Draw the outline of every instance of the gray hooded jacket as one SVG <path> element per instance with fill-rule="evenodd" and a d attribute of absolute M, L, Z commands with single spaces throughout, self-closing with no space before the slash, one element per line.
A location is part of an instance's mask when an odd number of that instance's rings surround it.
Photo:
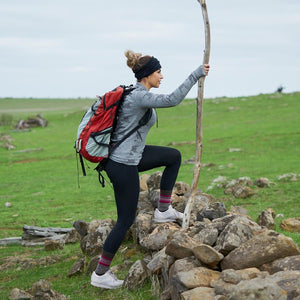
<path fill-rule="evenodd" d="M 119 116 L 116 128 L 112 136 L 112 143 L 122 139 L 124 135 L 137 125 L 139 121 L 146 112 L 148 108 L 152 108 L 152 116 L 148 123 L 139 129 L 118 146 L 110 156 L 110 159 L 116 162 L 128 165 L 138 165 L 141 159 L 144 148 L 147 135 L 150 129 L 156 123 L 156 114 L 154 108 L 163 108 L 176 106 L 184 99 L 190 90 L 200 77 L 205 76 L 205 73 L 202 66 L 200 66 L 193 72 L 187 78 L 179 87 L 170 94 L 156 94 L 149 92 L 143 84 L 136 82 L 135 89 L 126 96 L 119 112 Z"/>

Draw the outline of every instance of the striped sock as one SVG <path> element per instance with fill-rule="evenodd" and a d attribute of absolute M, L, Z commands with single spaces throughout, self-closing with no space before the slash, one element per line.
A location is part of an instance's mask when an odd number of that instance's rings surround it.
<path fill-rule="evenodd" d="M 158 203 L 158 210 L 162 212 L 167 211 L 171 203 L 171 191 L 164 191 L 160 193 L 160 197 Z"/>
<path fill-rule="evenodd" d="M 109 270 L 110 266 L 111 263 L 114 255 L 111 254 L 107 252 L 103 251 L 100 257 L 97 267 L 95 271 L 96 274 L 100 276 L 107 272 Z"/>

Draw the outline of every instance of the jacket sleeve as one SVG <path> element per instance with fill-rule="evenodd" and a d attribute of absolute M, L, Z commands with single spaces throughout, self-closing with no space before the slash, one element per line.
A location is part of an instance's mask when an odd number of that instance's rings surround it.
<path fill-rule="evenodd" d="M 136 102 L 139 107 L 148 108 L 161 108 L 172 107 L 178 105 L 183 100 L 194 85 L 200 77 L 205 76 L 205 73 L 202 65 L 195 70 L 195 71 L 191 73 L 187 79 L 175 90 L 169 94 L 157 94 L 151 93 L 147 91 L 140 91 L 136 93 L 135 97 L 137 98 L 137 102 Z"/>

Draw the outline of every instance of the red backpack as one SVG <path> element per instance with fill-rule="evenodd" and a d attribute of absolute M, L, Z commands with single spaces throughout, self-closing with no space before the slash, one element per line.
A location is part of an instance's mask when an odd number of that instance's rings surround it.
<path fill-rule="evenodd" d="M 77 133 L 77 138 L 75 145 L 76 152 L 80 154 L 80 160 L 84 177 L 86 174 L 82 157 L 93 163 L 100 163 L 96 170 L 100 173 L 103 169 L 103 163 L 108 156 L 126 139 L 141 127 L 147 124 L 152 114 L 152 109 L 148 109 L 139 122 L 137 126 L 131 129 L 123 138 L 112 145 L 111 142 L 111 137 L 117 121 L 119 108 L 124 100 L 124 96 L 130 93 L 134 88 L 132 85 L 130 86 L 119 86 L 115 89 L 106 93 L 101 97 L 98 96 L 98 100 L 86 111 L 79 125 Z M 102 184 L 103 178 L 100 182 L 104 187 L 104 181 Z"/>

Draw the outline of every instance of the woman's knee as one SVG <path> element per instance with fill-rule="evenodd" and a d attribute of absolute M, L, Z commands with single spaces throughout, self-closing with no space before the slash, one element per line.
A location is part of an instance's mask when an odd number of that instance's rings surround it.
<path fill-rule="evenodd" d="M 181 162 L 181 152 L 178 150 L 174 148 L 170 148 L 169 158 L 172 162 L 172 164 L 180 164 Z"/>
<path fill-rule="evenodd" d="M 125 219 L 120 219 L 119 217 L 115 225 L 116 227 L 121 229 L 125 231 L 129 230 L 129 229 L 134 222 L 135 218 L 135 216 L 133 217 L 129 217 Z"/>

